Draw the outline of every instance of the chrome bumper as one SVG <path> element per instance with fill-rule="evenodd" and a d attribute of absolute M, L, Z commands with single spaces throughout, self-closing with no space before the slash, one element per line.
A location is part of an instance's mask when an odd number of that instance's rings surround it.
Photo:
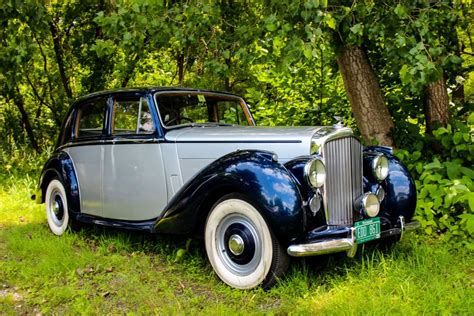
<path fill-rule="evenodd" d="M 309 243 L 291 245 L 287 248 L 287 252 L 290 256 L 297 257 L 322 255 L 346 251 L 349 257 L 354 257 L 357 251 L 357 244 L 355 236 L 355 228 L 352 227 L 350 231 L 350 237 L 346 238 L 328 239 L 324 239 Z M 404 217 L 400 215 L 399 220 L 400 228 L 394 228 L 381 232 L 381 238 L 398 235 L 402 238 L 405 232 L 413 231 L 420 228 L 420 223 L 416 221 L 405 223 Z"/>

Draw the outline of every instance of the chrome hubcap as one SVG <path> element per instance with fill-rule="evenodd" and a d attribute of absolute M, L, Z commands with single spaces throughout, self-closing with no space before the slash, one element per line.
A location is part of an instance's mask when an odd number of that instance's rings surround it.
<path fill-rule="evenodd" d="M 60 210 L 60 206 L 58 202 L 56 200 L 53 204 L 53 211 L 56 215 L 58 214 Z"/>
<path fill-rule="evenodd" d="M 62 198 L 60 193 L 59 190 L 54 190 L 51 195 L 49 206 L 50 211 L 53 222 L 60 227 L 63 223 L 64 211 L 64 206 Z"/>
<path fill-rule="evenodd" d="M 237 256 L 242 254 L 244 250 L 244 240 L 239 235 L 233 234 L 234 235 L 230 236 L 228 244 L 229 249 L 234 255 L 238 255 Z"/>

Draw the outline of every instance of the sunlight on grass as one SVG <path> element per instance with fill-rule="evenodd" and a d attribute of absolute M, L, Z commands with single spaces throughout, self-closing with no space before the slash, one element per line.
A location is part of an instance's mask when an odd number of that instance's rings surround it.
<path fill-rule="evenodd" d="M 260 289 L 245 291 L 231 289 L 218 280 L 207 261 L 200 241 L 193 241 L 190 253 L 176 263 L 177 250 L 186 246 L 186 237 L 159 236 L 91 227 L 60 237 L 55 236 L 48 231 L 43 205 L 37 205 L 29 199 L 31 187 L 30 183 L 18 183 L 0 188 L 0 313 L 78 313 L 95 314 L 100 313 L 221 314 L 236 313 L 257 314 L 261 313 L 332 314 L 467 314 L 474 309 L 473 255 L 462 249 L 453 249 L 439 242 L 429 242 L 419 237 L 406 240 L 387 253 L 370 250 L 352 260 L 339 256 L 314 258 L 307 260 L 294 260 L 287 277 L 267 293 Z"/>

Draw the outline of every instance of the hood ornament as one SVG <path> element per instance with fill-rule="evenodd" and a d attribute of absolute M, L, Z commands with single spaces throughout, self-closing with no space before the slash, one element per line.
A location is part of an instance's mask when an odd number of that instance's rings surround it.
<path fill-rule="evenodd" d="M 343 127 L 344 127 L 343 122 L 343 117 L 338 116 L 334 116 L 334 120 L 335 119 L 337 123 L 333 125 L 334 128 L 339 129 Z"/>

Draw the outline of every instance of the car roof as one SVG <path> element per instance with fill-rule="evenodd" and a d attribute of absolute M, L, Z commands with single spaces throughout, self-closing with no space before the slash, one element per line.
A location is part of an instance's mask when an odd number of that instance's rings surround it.
<path fill-rule="evenodd" d="M 237 96 L 237 95 L 227 92 L 212 90 L 191 88 L 175 87 L 162 87 L 154 86 L 152 87 L 144 87 L 128 88 L 105 90 L 96 92 L 84 95 L 76 99 L 75 103 L 92 98 L 105 95 L 118 93 L 143 92 L 152 93 L 164 91 L 184 91 L 195 92 L 212 93 L 216 93 L 223 94 L 231 96 Z"/>

